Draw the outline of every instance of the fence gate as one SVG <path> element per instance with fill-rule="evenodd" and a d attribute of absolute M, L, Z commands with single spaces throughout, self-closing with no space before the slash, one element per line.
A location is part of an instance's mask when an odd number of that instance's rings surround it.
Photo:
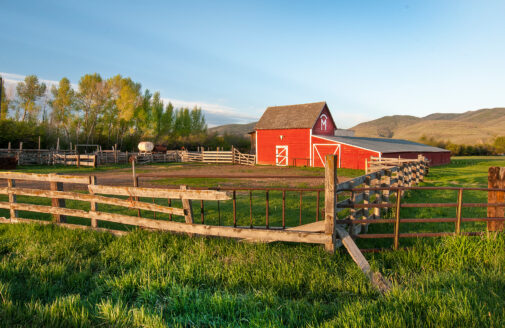
<path fill-rule="evenodd" d="M 276 165 L 279 166 L 288 166 L 288 146 L 276 146 Z"/>

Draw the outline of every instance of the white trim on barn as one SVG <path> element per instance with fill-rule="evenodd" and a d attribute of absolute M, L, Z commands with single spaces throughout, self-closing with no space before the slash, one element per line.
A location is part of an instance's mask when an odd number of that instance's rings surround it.
<path fill-rule="evenodd" d="M 276 145 L 276 165 L 279 166 L 289 166 L 288 146 L 286 145 Z"/>
<path fill-rule="evenodd" d="M 255 134 L 255 152 L 256 152 L 255 157 L 255 161 L 256 163 L 254 164 L 258 164 L 258 132 L 256 129 Z"/>
<path fill-rule="evenodd" d="M 325 166 L 325 161 L 320 154 L 318 148 L 317 150 L 317 146 L 336 146 L 336 148 L 332 155 L 334 155 L 338 152 L 338 168 L 342 167 L 341 166 L 340 160 L 341 162 L 341 148 L 340 144 L 313 144 L 312 153 L 317 152 L 317 154 L 323 165 L 324 168 Z M 315 159 L 315 155 L 314 153 L 314 157 Z"/>
<path fill-rule="evenodd" d="M 312 154 L 311 148 L 312 150 L 312 129 L 310 129 L 309 134 L 309 162 L 311 167 L 313 167 L 313 161 L 312 163 L 313 159 Z"/>
<path fill-rule="evenodd" d="M 330 139 L 324 138 L 325 137 L 318 135 L 313 136 L 319 138 L 329 141 L 331 141 L 334 143 L 343 144 L 348 146 L 357 148 L 365 150 L 374 152 L 380 155 L 381 155 L 381 152 L 375 150 L 362 147 L 350 144 L 348 144 L 343 142 Z"/>

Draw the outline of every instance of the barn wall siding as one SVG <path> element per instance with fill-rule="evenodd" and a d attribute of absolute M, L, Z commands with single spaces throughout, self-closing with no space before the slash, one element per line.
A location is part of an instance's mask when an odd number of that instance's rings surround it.
<path fill-rule="evenodd" d="M 339 167 L 343 168 L 358 169 L 365 170 L 365 159 L 370 159 L 371 156 L 379 156 L 379 152 L 363 149 L 349 145 L 341 144 L 337 142 L 320 138 L 313 136 L 312 139 L 312 143 L 318 145 L 316 144 L 339 145 L 340 147 L 340 152 L 336 154 L 339 155 Z M 314 153 L 314 158 L 313 165 L 316 167 L 324 167 L 323 163 L 321 161 L 322 157 L 324 160 L 325 155 L 329 154 L 333 154 L 334 148 L 328 147 L 322 147 L 317 147 L 322 150 L 320 150 L 318 155 Z"/>
<path fill-rule="evenodd" d="M 310 159 L 310 129 L 277 129 L 275 130 L 256 130 L 257 145 L 257 163 L 259 164 L 276 165 L 276 146 L 288 145 L 288 161 L 289 165 L 293 165 L 293 158 L 299 158 Z M 304 165 L 305 161 L 298 161 L 297 165 Z M 283 136 L 282 140 L 279 136 Z"/>

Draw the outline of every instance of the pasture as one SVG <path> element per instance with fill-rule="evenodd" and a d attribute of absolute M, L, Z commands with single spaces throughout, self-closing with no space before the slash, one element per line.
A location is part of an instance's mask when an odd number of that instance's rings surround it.
<path fill-rule="evenodd" d="M 373 268 L 379 271 L 393 283 L 393 291 L 383 296 L 372 287 L 344 249 L 330 255 L 320 246 L 283 243 L 253 244 L 226 239 L 200 237 L 136 230 L 124 237 L 115 237 L 107 233 L 69 230 L 52 226 L 14 224 L 0 226 L 0 326 L 116 326 L 120 327 L 211 326 L 277 327 L 282 326 L 336 327 L 501 326 L 505 319 L 505 238 L 502 233 L 479 237 L 447 237 L 401 241 L 407 249 L 365 255 Z M 432 168 L 424 184 L 435 186 L 487 186 L 487 170 L 489 166 L 505 166 L 505 157 L 491 158 L 455 158 L 454 164 Z M 406 198 L 406 202 L 420 202 L 429 197 L 432 202 L 452 202 L 456 196 L 452 193 L 433 191 L 427 196 L 424 191 L 411 191 Z M 407 209 L 401 214 L 407 217 L 435 217 L 452 214 L 450 208 Z M 425 229 L 451 231 L 455 224 L 421 223 L 403 227 L 407 231 L 421 231 Z M 163 185 L 184 183 L 206 187 L 206 180 L 190 180 L 158 177 L 149 181 Z M 302 208 L 304 218 L 315 215 L 314 194 L 305 196 Z M 392 240 L 359 240 L 363 247 L 389 246 Z M 298 223 L 298 198 L 294 197 L 289 219 L 292 226 Z M 483 192 L 472 192 L 464 196 L 476 202 L 485 202 L 488 196 Z M 279 225 L 279 205 L 272 196 L 272 224 Z M 249 209 L 239 202 L 238 208 L 248 225 Z M 464 214 L 467 218 L 481 214 L 485 209 L 467 209 Z M 217 208 L 209 208 L 207 220 L 217 220 Z M 386 225 L 370 225 L 370 232 L 391 228 Z M 463 225 L 462 229 L 485 229 L 476 223 Z M 322 175 L 322 171 L 307 169 L 303 174 Z M 260 223 L 264 221 L 262 210 L 253 216 Z M 264 182 L 274 186 L 286 183 L 280 180 Z M 230 224 L 231 217 L 224 215 L 221 224 Z M 209 182 L 227 184 L 232 182 L 217 179 Z M 255 202 L 263 201 L 264 194 L 257 194 Z M 107 173 L 115 167 L 97 169 Z M 350 178 L 360 172 L 346 172 Z M 100 173 L 91 168 L 86 174 Z M 290 181 L 294 185 L 305 182 Z"/>

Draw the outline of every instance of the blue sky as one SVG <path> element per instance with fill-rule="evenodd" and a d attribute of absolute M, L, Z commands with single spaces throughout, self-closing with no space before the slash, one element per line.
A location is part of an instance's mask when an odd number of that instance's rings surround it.
<path fill-rule="evenodd" d="M 304 1 L 175 1 L 29 1 L 17 0 L 0 2 L 0 73 L 12 82 L 28 74 L 36 74 L 43 80 L 54 81 L 66 76 L 75 84 L 83 74 L 97 72 L 106 77 L 118 74 L 131 77 L 152 91 L 160 91 L 162 96 L 180 106 L 198 104 L 206 111 L 210 125 L 233 122 L 244 123 L 259 118 L 267 106 L 312 102 L 326 100 L 339 127 L 348 128 L 359 122 L 387 115 L 404 114 L 422 116 L 435 112 L 460 112 L 487 107 L 505 106 L 505 1 Z"/>

